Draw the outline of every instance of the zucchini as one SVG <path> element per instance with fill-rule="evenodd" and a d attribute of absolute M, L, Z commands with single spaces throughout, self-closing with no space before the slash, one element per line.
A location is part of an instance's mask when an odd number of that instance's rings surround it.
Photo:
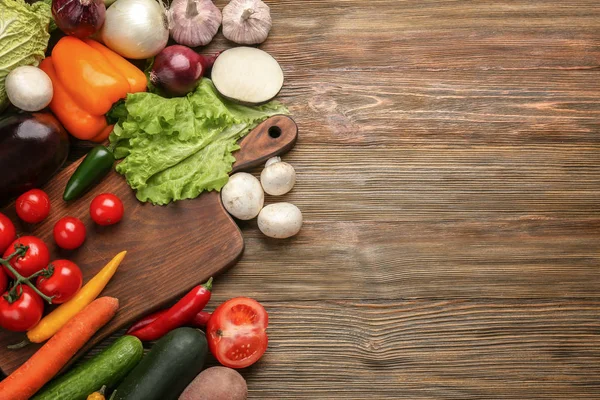
<path fill-rule="evenodd" d="M 143 355 L 143 345 L 137 337 L 127 335 L 118 339 L 103 351 L 91 359 L 83 363 L 64 375 L 52 381 L 31 399 L 34 400 L 84 400 L 92 393 L 101 389 L 103 385 L 114 388 L 140 361 Z"/>
<path fill-rule="evenodd" d="M 157 341 L 148 353 L 118 387 L 111 398 L 115 400 L 176 400 L 186 387 L 201 371 L 204 364 L 208 349 L 206 338 L 203 332 L 192 328 L 184 327 L 173 330 Z"/>

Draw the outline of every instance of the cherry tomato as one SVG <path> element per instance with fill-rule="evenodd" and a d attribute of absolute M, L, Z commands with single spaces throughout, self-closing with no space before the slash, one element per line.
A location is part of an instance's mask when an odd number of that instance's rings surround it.
<path fill-rule="evenodd" d="M 39 189 L 32 189 L 19 196 L 16 201 L 16 211 L 19 218 L 28 223 L 38 223 L 44 220 L 49 215 L 50 209 L 50 200 L 47 194 L 43 191 Z"/>
<path fill-rule="evenodd" d="M 110 193 L 103 193 L 94 198 L 90 205 L 90 214 L 93 221 L 99 225 L 103 226 L 116 224 L 122 219 L 124 212 L 123 202 L 116 196 Z"/>
<path fill-rule="evenodd" d="M 29 330 L 39 322 L 42 316 L 44 308 L 44 304 L 42 299 L 31 287 L 24 285 L 20 285 L 15 289 L 19 297 L 13 302 L 9 304 L 7 291 L 0 299 L 0 327 L 12 331 L 21 332 Z"/>
<path fill-rule="evenodd" d="M 0 213 L 0 252 L 4 252 L 8 247 L 16 238 L 16 231 L 14 226 L 11 220 L 4 214 Z"/>
<path fill-rule="evenodd" d="M 39 238 L 32 236 L 23 236 L 13 242 L 4 253 L 3 258 L 6 258 L 15 251 L 18 245 L 28 246 L 29 247 L 24 256 L 15 256 L 10 261 L 10 265 L 20 274 L 25 277 L 28 277 L 47 266 L 50 260 L 50 256 L 49 251 L 45 243 Z M 9 277 L 16 278 L 9 270 L 4 267 Z"/>
<path fill-rule="evenodd" d="M 8 287 L 8 278 L 4 270 L 5 269 L 0 269 L 0 293 L 3 293 Z"/>
<path fill-rule="evenodd" d="M 52 300 L 52 304 L 61 304 L 69 300 L 78 292 L 82 285 L 83 279 L 82 273 L 79 267 L 73 262 L 66 260 L 55 260 L 48 266 L 53 268 L 53 273 L 49 278 L 41 274 L 36 281 L 36 287 L 44 294 L 50 297 L 54 296 Z"/>
<path fill-rule="evenodd" d="M 268 341 L 266 330 L 268 323 L 268 314 L 261 304 L 250 298 L 239 297 L 229 300 L 217 307 L 208 322 L 206 331 L 209 347 L 212 353 L 222 365 L 232 368 L 244 368 L 253 364 L 261 358 L 267 348 Z"/>
<path fill-rule="evenodd" d="M 56 222 L 53 232 L 54 239 L 57 245 L 63 249 L 72 250 L 81 246 L 85 240 L 86 234 L 86 229 L 83 223 L 80 219 L 73 217 L 65 217 Z"/>

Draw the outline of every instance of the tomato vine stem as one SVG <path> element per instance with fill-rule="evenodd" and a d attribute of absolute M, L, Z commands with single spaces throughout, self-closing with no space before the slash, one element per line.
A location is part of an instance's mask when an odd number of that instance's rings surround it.
<path fill-rule="evenodd" d="M 47 276 L 51 275 L 53 271 L 51 271 L 45 268 L 27 277 L 25 277 L 18 273 L 10 263 L 10 260 L 16 256 L 23 257 L 29 248 L 28 246 L 18 245 L 13 253 L 6 258 L 0 258 L 0 264 L 2 265 L 15 276 L 15 282 L 5 297 L 6 300 L 11 304 L 20 297 L 21 293 L 17 293 L 17 289 L 21 284 L 25 284 L 31 288 L 43 299 L 50 304 L 52 304 L 52 300 L 54 296 L 50 297 L 42 293 L 31 281 L 33 279 L 41 275 Z"/>

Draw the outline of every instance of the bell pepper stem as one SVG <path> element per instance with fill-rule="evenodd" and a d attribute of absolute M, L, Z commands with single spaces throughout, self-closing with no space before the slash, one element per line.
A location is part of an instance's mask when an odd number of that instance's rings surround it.
<path fill-rule="evenodd" d="M 15 276 L 16 280 L 12 287 L 9 291 L 9 298 L 14 298 L 14 294 L 17 287 L 21 284 L 25 284 L 37 293 L 42 299 L 52 305 L 52 300 L 54 296 L 50 297 L 42 293 L 31 281 L 33 279 L 40 275 L 47 273 L 47 269 L 43 269 L 35 273 L 28 277 L 25 277 L 18 273 L 9 262 L 13 257 L 18 256 L 24 256 L 28 249 L 28 246 L 23 246 L 19 245 L 14 252 L 5 259 L 0 258 L 0 264 L 2 265 Z M 8 298 L 9 302 L 11 302 Z"/>

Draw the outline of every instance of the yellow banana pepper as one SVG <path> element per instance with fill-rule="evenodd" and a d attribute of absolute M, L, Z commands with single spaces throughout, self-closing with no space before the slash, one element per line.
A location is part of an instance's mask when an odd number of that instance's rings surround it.
<path fill-rule="evenodd" d="M 102 291 L 115 273 L 117 269 L 127 252 L 123 251 L 117 255 L 96 275 L 84 286 L 83 286 L 71 300 L 61 305 L 45 317 L 33 328 L 27 332 L 27 337 L 29 342 L 40 343 L 50 338 L 74 316 L 82 310 L 95 299 Z"/>

